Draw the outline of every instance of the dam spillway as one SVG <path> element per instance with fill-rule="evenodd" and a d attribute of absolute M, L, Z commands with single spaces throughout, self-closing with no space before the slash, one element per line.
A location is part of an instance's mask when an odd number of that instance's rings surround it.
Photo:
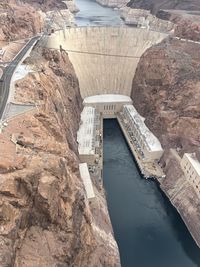
<path fill-rule="evenodd" d="M 69 28 L 52 33 L 48 38 L 47 47 L 57 49 L 61 48 L 66 50 L 73 65 L 78 78 L 82 97 L 83 98 L 94 95 L 103 94 L 121 94 L 130 96 L 132 83 L 136 68 L 140 58 L 145 51 L 150 47 L 158 43 L 168 36 L 167 34 L 149 30 L 147 29 L 120 27 L 77 27 L 75 28 Z"/>

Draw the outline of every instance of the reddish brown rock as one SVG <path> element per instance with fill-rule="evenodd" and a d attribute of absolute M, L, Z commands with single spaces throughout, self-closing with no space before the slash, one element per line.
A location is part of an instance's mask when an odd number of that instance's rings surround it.
<path fill-rule="evenodd" d="M 79 176 L 78 167 L 79 162 L 77 150 L 76 133 L 79 127 L 80 113 L 82 109 L 82 102 L 76 77 L 67 55 L 63 52 L 44 50 L 38 49 L 37 56 L 26 61 L 35 66 L 36 72 L 30 74 L 24 79 L 17 82 L 15 100 L 19 103 L 35 103 L 37 107 L 34 111 L 26 113 L 11 120 L 6 127 L 0 137 L 13 146 L 15 141 L 15 149 L 8 150 L 7 158 L 16 158 L 9 163 L 9 167 L 6 172 L 2 171 L 0 183 L 0 266 L 35 267 L 57 266 L 96 267 L 120 267 L 118 249 L 113 237 L 104 194 L 97 191 L 97 197 L 92 206 L 88 202 L 82 181 Z M 6 159 L 0 153 L 0 161 L 3 165 Z M 23 165 L 18 159 L 23 158 Z M 97 220 L 101 216 L 101 223 Z M 4 170 L 1 164 L 0 171 Z M 13 141 L 9 140 L 12 135 Z M 33 51 L 34 56 L 37 51 Z"/>
<path fill-rule="evenodd" d="M 200 10 L 199 0 L 192 0 L 178 1 L 170 0 L 130 0 L 130 1 L 127 5 L 133 8 L 147 9 L 153 11 L 151 12 L 155 14 L 161 9 L 167 9 L 186 10 L 192 10 L 197 11 L 195 10 Z"/>
<path fill-rule="evenodd" d="M 174 148 L 178 148 L 182 151 L 192 152 L 198 150 L 200 146 L 200 59 L 200 45 L 193 43 L 171 39 L 168 41 L 164 41 L 160 44 L 149 49 L 143 56 L 139 63 L 133 83 L 132 96 L 134 104 L 138 110 L 146 119 L 146 124 L 155 134 L 160 140 L 165 149 Z"/>
<path fill-rule="evenodd" d="M 39 10 L 35 10 L 31 5 L 28 5 L 20 4 L 14 1 L 9 1 L 3 0 L 0 4 L 0 40 L 15 40 L 24 39 L 33 36 L 42 31 L 42 30 L 44 23 L 44 16 Z"/>

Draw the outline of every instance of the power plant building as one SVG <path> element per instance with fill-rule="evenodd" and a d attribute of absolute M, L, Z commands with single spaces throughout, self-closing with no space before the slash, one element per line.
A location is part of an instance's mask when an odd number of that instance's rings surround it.
<path fill-rule="evenodd" d="M 98 157 L 98 153 L 96 153 L 96 149 L 98 149 L 99 145 L 99 136 L 100 120 L 100 116 L 96 109 L 92 107 L 84 107 L 84 108 L 81 114 L 81 122 L 78 133 L 77 134 L 78 150 L 80 157 L 81 162 L 86 162 L 90 164 L 94 164 L 95 161 Z"/>
<path fill-rule="evenodd" d="M 163 154 L 163 150 L 159 140 L 158 139 L 147 127 L 144 122 L 144 118 L 140 115 L 134 107 L 133 105 L 124 105 L 123 109 L 120 115 L 122 118 L 126 128 L 129 134 L 132 139 L 132 142 L 134 142 L 139 153 L 142 156 L 143 160 L 150 161 L 155 160 L 159 160 Z"/>
<path fill-rule="evenodd" d="M 102 95 L 97 95 L 86 97 L 83 102 L 83 105 L 86 106 L 91 106 L 97 109 L 97 111 L 101 113 L 103 116 L 103 118 L 116 118 L 118 113 L 122 110 L 124 105 L 128 104 L 132 104 L 132 101 L 130 97 L 125 95 L 111 94 L 100 94 Z"/>
<path fill-rule="evenodd" d="M 181 160 L 181 164 L 182 170 L 183 170 L 186 177 L 186 178 L 194 188 L 197 194 L 200 195 L 200 163 L 197 158 L 195 153 L 185 153 L 182 159 Z"/>

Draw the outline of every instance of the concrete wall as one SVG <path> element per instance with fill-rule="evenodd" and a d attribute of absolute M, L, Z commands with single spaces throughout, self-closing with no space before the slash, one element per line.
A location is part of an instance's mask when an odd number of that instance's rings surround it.
<path fill-rule="evenodd" d="M 87 104 L 86 102 L 85 106 L 91 106 L 97 109 L 97 111 L 101 113 L 104 119 L 105 118 L 116 118 L 118 112 L 122 111 L 124 105 L 129 104 L 131 103 L 129 102 L 121 102 L 123 103 L 117 102 L 118 103 L 112 102 L 108 102 L 106 103 L 99 103 Z"/>
<path fill-rule="evenodd" d="M 196 192 L 199 197 L 200 195 L 200 165 L 199 161 L 195 158 L 196 156 L 192 154 L 186 153 L 185 153 L 180 163 L 183 171 L 187 179 L 193 187 Z"/>
<path fill-rule="evenodd" d="M 136 149 L 143 159 L 143 160 L 151 162 L 155 160 L 160 160 L 161 157 L 163 153 L 163 150 L 159 141 L 153 134 L 146 126 L 143 119 L 136 110 L 133 105 L 125 105 L 122 112 L 118 115 L 118 118 L 121 119 L 122 124 L 124 124 L 125 128 L 129 134 L 130 137 L 135 145 Z"/>
<path fill-rule="evenodd" d="M 132 82 L 139 59 L 146 49 L 159 42 L 164 39 L 167 35 L 162 33 L 147 30 L 146 29 L 119 27 L 79 27 L 75 28 L 70 28 L 63 31 L 57 31 L 48 37 L 47 47 L 60 49 L 60 45 L 67 50 L 71 61 L 74 67 L 79 80 L 82 98 L 84 98 L 88 96 L 100 94 L 117 94 L 130 95 Z"/>

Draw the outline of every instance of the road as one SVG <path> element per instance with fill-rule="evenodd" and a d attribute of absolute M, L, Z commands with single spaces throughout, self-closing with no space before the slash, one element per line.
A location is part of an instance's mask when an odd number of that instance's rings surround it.
<path fill-rule="evenodd" d="M 10 90 L 10 86 L 12 78 L 13 75 L 17 67 L 21 60 L 22 60 L 29 50 L 40 37 L 41 36 L 35 36 L 27 42 L 27 43 L 23 48 L 17 55 L 4 70 L 3 74 L 0 80 L 0 120 L 2 119 L 6 106 L 8 99 Z"/>

